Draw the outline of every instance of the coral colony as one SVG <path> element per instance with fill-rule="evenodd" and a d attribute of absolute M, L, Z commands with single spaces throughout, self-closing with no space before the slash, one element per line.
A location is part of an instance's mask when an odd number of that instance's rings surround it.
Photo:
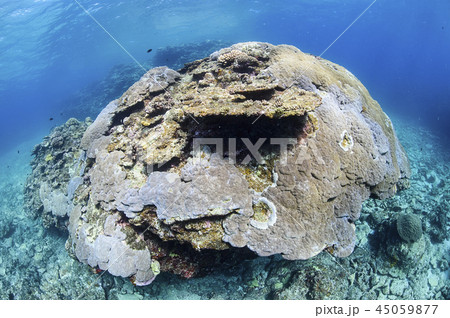
<path fill-rule="evenodd" d="M 94 122 L 71 119 L 63 126 L 56 129 L 34 150 L 33 171 L 28 180 L 26 200 L 29 209 L 42 216 L 45 224 L 69 231 L 66 248 L 73 257 L 99 271 L 107 271 L 114 276 L 129 277 L 137 285 L 149 285 L 160 272 L 170 272 L 189 278 L 201 273 L 224 255 L 233 255 L 237 262 L 253 255 L 266 256 L 279 254 L 287 260 L 309 259 L 325 250 L 337 257 L 346 257 L 354 251 L 356 239 L 354 222 L 360 217 L 362 204 L 370 197 L 385 199 L 408 187 L 410 172 L 408 159 L 396 136 L 391 121 L 357 78 L 344 68 L 329 61 L 306 54 L 292 46 L 251 42 L 237 44 L 215 52 L 208 57 L 187 64 L 177 72 L 164 66 L 151 69 L 119 98 L 108 104 Z M 402 240 L 414 242 L 420 239 L 420 220 L 401 215 L 396 223 Z M 391 250 L 392 257 L 399 257 L 399 251 Z"/>

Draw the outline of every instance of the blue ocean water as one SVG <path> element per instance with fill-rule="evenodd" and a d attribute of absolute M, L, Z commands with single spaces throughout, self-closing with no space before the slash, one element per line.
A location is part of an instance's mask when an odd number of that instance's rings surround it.
<path fill-rule="evenodd" d="M 362 81 L 387 113 L 411 118 L 420 124 L 431 128 L 444 139 L 448 134 L 449 102 L 450 98 L 448 53 L 450 49 L 450 2 L 442 0 L 430 3 L 417 0 L 401 1 L 360 1 L 356 0 L 336 1 L 240 1 L 236 0 L 184 1 L 100 1 L 78 0 L 79 4 L 85 7 L 110 34 L 139 62 L 143 63 L 149 58 L 148 49 L 211 40 L 220 40 L 232 42 L 249 41 L 264 41 L 276 44 L 291 44 L 306 52 L 319 55 L 346 67 Z M 66 102 L 78 90 L 104 78 L 113 65 L 135 63 L 82 9 L 75 1 L 47 0 L 2 1 L 0 8 L 0 83 L 1 149 L 8 149 L 35 134 L 45 134 L 52 126 L 68 119 Z M 354 20 L 371 4 L 370 8 L 341 36 Z M 49 122 L 51 116 L 55 121 Z"/>
<path fill-rule="evenodd" d="M 420 143 L 430 134 L 443 153 L 450 153 L 450 61 L 450 2 L 446 0 L 423 1 L 417 0 L 342 0 L 289 0 L 279 1 L 259 0 L 255 1 L 239 0 L 138 0 L 130 1 L 108 0 L 0 0 L 0 149 L 11 158 L 17 157 L 16 166 L 6 162 L 8 183 L 24 182 L 32 146 L 49 133 L 50 129 L 65 122 L 73 115 L 82 120 L 87 116 L 95 116 L 106 104 L 85 107 L 86 100 L 80 97 L 87 91 L 103 96 L 99 101 L 112 100 L 124 91 L 117 88 L 117 80 L 108 79 L 112 71 L 130 68 L 139 75 L 146 73 L 142 68 L 156 67 L 154 56 L 166 47 L 178 48 L 207 41 L 221 41 L 227 45 L 245 41 L 261 41 L 276 44 L 291 44 L 305 52 L 320 56 L 343 66 L 357 76 L 386 112 L 406 132 L 417 135 L 417 145 L 411 145 L 417 152 L 431 150 Z M 19 189 L 5 183 L 1 189 Z M 13 197 L 14 193 L 3 194 L 4 200 Z M 55 234 L 47 234 L 48 241 Z M 60 248 L 64 250 L 64 243 L 60 241 Z M 115 88 L 108 90 L 108 83 Z M 38 220 L 33 226 L 40 227 Z M 22 199 L 17 197 L 17 206 Z"/>

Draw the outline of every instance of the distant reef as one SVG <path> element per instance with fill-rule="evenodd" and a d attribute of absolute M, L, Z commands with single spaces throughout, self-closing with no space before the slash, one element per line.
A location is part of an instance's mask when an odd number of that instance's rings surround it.
<path fill-rule="evenodd" d="M 85 87 L 63 101 L 64 107 L 63 116 L 67 117 L 83 118 L 87 116 L 96 117 L 103 108 L 112 100 L 121 96 L 126 89 L 127 89 L 141 77 L 143 73 L 143 69 L 134 62 L 129 64 L 119 64 L 112 67 L 106 76 L 99 81 Z M 183 68 L 184 64 L 204 57 L 224 47 L 231 45 L 232 43 L 219 40 L 207 40 L 199 42 L 155 48 L 149 55 L 148 59 L 142 62 L 143 66 L 148 69 L 156 66 L 166 66 L 173 69 Z"/>
<path fill-rule="evenodd" d="M 25 196 L 29 211 L 41 215 L 47 227 L 55 226 L 68 231 L 67 249 L 72 256 L 95 269 L 131 279 L 137 285 L 149 285 L 160 272 L 171 272 L 187 278 L 206 273 L 210 267 L 222 262 L 239 262 L 246 258 L 279 254 L 287 260 L 308 259 L 325 250 L 336 257 L 347 257 L 354 250 L 356 238 L 354 222 L 359 219 L 362 203 L 370 197 L 384 199 L 409 186 L 410 169 L 407 157 L 395 134 L 391 121 L 357 78 L 341 66 L 286 45 L 275 46 L 267 43 L 246 42 L 216 51 L 206 58 L 189 63 L 177 71 L 164 67 L 150 69 L 119 98 L 109 103 L 92 123 L 72 119 L 52 132 L 34 151 L 33 171 L 28 179 Z"/>

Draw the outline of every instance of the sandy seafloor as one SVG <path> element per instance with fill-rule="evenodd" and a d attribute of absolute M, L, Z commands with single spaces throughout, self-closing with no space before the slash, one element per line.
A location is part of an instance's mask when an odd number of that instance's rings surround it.
<path fill-rule="evenodd" d="M 32 219 L 23 209 L 23 189 L 27 175 L 32 170 L 29 166 L 33 146 L 41 141 L 37 137 L 0 156 L 0 299 L 450 299 L 449 271 L 450 253 L 449 231 L 450 199 L 450 150 L 444 147 L 439 138 L 416 124 L 392 117 L 398 136 L 409 156 L 412 170 L 411 187 L 397 194 L 394 198 L 382 201 L 370 199 L 364 204 L 360 219 L 356 223 L 358 241 L 356 249 L 350 257 L 338 259 L 326 251 L 307 261 L 287 261 L 278 256 L 268 257 L 245 261 L 237 266 L 217 269 L 208 276 L 186 280 L 167 274 L 160 274 L 150 286 L 136 288 L 126 279 L 94 273 L 90 268 L 71 258 L 64 248 L 67 234 L 45 229 L 39 219 Z M 424 234 L 419 243 L 409 244 L 401 243 L 395 233 L 395 218 L 399 212 L 415 213 L 422 218 Z"/>

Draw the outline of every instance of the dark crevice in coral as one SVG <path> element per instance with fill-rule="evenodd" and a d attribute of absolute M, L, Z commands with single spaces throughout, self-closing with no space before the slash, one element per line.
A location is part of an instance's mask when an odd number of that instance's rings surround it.
<path fill-rule="evenodd" d="M 199 251 L 193 248 L 190 243 L 183 243 L 179 241 L 171 240 L 164 240 L 150 231 L 144 231 L 145 241 L 152 255 L 152 258 L 158 261 L 162 272 L 167 272 L 175 274 L 184 278 L 189 278 L 203 276 L 215 270 L 222 268 L 230 267 L 238 264 L 244 260 L 254 258 L 257 256 L 247 248 L 230 248 L 226 250 L 203 249 Z M 141 230 L 145 227 L 134 227 Z"/>
<path fill-rule="evenodd" d="M 283 151 L 292 151 L 300 138 L 305 138 L 308 124 L 306 115 L 281 118 L 274 118 L 251 116 L 223 116 L 213 115 L 199 118 L 199 124 L 194 124 L 189 119 L 182 123 L 182 129 L 187 132 L 187 139 L 186 146 L 183 150 L 184 156 L 180 162 L 184 162 L 196 151 L 201 150 L 217 154 L 221 145 L 223 158 L 234 164 L 241 172 L 249 184 L 250 188 L 258 192 L 264 191 L 273 181 L 273 169 L 280 156 L 284 156 Z M 212 140 L 196 140 L 196 138 L 212 138 Z M 194 140 L 197 145 L 201 149 L 194 149 Z M 254 179 L 254 175 L 259 176 Z"/>
<path fill-rule="evenodd" d="M 336 195 L 335 197 L 331 197 L 327 199 L 327 202 L 331 202 L 335 200 L 337 197 Z"/>
<path fill-rule="evenodd" d="M 149 231 L 165 241 L 178 240 L 183 241 L 180 237 L 176 238 L 176 234 L 197 233 L 200 231 L 205 231 L 205 239 L 211 230 L 215 230 L 211 226 L 213 224 L 220 224 L 220 232 L 223 232 L 222 221 L 233 214 L 240 213 L 237 211 L 233 211 L 225 215 L 214 215 L 181 221 L 177 221 L 171 224 L 168 224 L 161 220 L 157 217 L 157 207 L 153 205 L 143 207 L 145 208 L 140 212 L 138 217 L 130 220 L 122 213 L 120 213 L 123 221 L 131 224 L 137 233 L 143 233 Z M 200 225 L 206 225 L 209 224 L 209 227 L 204 228 Z M 215 240 L 212 236 L 210 240 Z M 223 233 L 219 236 L 222 237 Z"/>
<path fill-rule="evenodd" d="M 54 156 L 53 160 L 57 162 L 58 161 L 63 159 L 63 157 L 64 153 L 58 153 Z"/>
<path fill-rule="evenodd" d="M 254 154 L 248 148 L 243 139 L 248 138 L 251 146 L 256 145 L 258 141 L 262 143 L 260 147 L 254 146 L 259 154 L 264 157 L 276 155 L 279 159 L 281 147 L 274 138 L 288 138 L 290 143 L 297 142 L 299 138 L 303 138 L 306 136 L 305 129 L 307 121 L 307 115 L 282 118 L 270 118 L 263 116 L 259 117 L 255 116 L 223 116 L 213 115 L 199 118 L 199 124 L 194 125 L 189 119 L 182 124 L 182 129 L 187 132 L 188 138 L 186 145 L 183 151 L 186 157 L 179 162 L 185 161 L 187 157 L 191 156 L 194 149 L 194 138 L 217 138 L 217 141 L 221 142 L 223 147 L 223 156 L 234 160 L 237 165 L 241 164 L 247 157 L 252 160 L 244 166 L 258 166 L 262 163 L 255 159 Z M 219 152 L 215 144 L 207 144 L 212 153 Z M 292 149 L 293 145 L 289 144 L 287 147 L 288 150 Z"/>
<path fill-rule="evenodd" d="M 202 217 L 194 219 L 190 219 L 185 221 L 178 221 L 172 224 L 172 225 L 176 225 L 176 224 L 184 226 L 186 224 L 198 222 L 207 221 L 221 221 L 225 219 L 227 217 L 233 214 L 238 213 L 237 211 L 233 211 L 226 215 L 214 215 Z"/>
<path fill-rule="evenodd" d="M 3 240 L 8 238 L 12 236 L 14 233 L 16 229 L 14 226 L 10 226 L 6 232 L 5 234 L 4 232 L 2 238 Z"/>
<path fill-rule="evenodd" d="M 199 218 L 182 221 L 178 221 L 170 225 L 168 225 L 172 231 L 180 233 L 184 231 L 187 232 L 197 232 L 199 231 L 194 228 L 190 229 L 190 225 L 192 225 L 211 222 L 212 223 L 218 223 L 222 224 L 223 221 L 227 218 L 233 214 L 239 213 L 237 211 L 233 211 L 225 215 L 213 215 Z"/>
<path fill-rule="evenodd" d="M 232 68 L 233 70 L 238 73 L 242 73 L 251 74 L 255 72 L 256 68 L 252 66 L 248 65 L 239 65 L 241 64 L 235 65 L 233 63 Z"/>
<path fill-rule="evenodd" d="M 185 158 L 175 157 L 164 163 L 152 165 L 150 166 L 146 166 L 146 171 L 147 175 L 148 175 L 153 172 L 166 172 L 170 170 L 171 168 L 179 166 L 181 162 L 185 161 Z"/>
<path fill-rule="evenodd" d="M 196 73 L 192 75 L 192 79 L 197 82 L 203 79 L 206 73 L 206 71 L 202 72 Z"/>
<path fill-rule="evenodd" d="M 175 274 L 185 278 L 203 276 L 214 271 L 235 266 L 244 260 L 256 258 L 256 254 L 251 251 L 247 248 L 236 248 L 230 247 L 224 250 L 204 248 L 200 250 L 196 250 L 189 242 L 185 242 L 173 236 L 184 232 L 195 233 L 194 230 L 189 229 L 189 225 L 198 224 L 204 222 L 217 222 L 221 223 L 229 214 L 225 216 L 213 216 L 205 217 L 193 220 L 181 221 L 168 225 L 157 219 L 155 206 L 148 206 L 144 207 L 145 215 L 141 215 L 142 219 L 136 224 L 135 219 L 129 219 L 122 212 L 119 223 L 126 227 L 130 226 L 138 235 L 143 235 L 145 243 L 152 254 L 152 258 L 158 261 L 162 272 L 167 272 Z M 167 238 L 162 238 L 156 233 L 167 232 Z M 159 229 L 154 227 L 156 223 Z"/>
<path fill-rule="evenodd" d="M 314 86 L 317 90 L 323 91 L 326 89 L 319 83 L 312 82 L 312 86 L 313 84 Z"/>
<path fill-rule="evenodd" d="M 132 114 L 140 111 L 144 109 L 144 102 L 139 102 L 134 105 L 126 108 L 122 110 L 120 110 L 114 114 L 112 119 L 112 123 L 110 127 L 114 127 L 122 124 L 124 119 Z"/>
<path fill-rule="evenodd" d="M 248 100 L 268 100 L 272 99 L 275 93 L 275 89 L 263 89 L 265 90 L 241 91 L 236 91 L 235 94 L 240 94 L 244 96 Z"/>

